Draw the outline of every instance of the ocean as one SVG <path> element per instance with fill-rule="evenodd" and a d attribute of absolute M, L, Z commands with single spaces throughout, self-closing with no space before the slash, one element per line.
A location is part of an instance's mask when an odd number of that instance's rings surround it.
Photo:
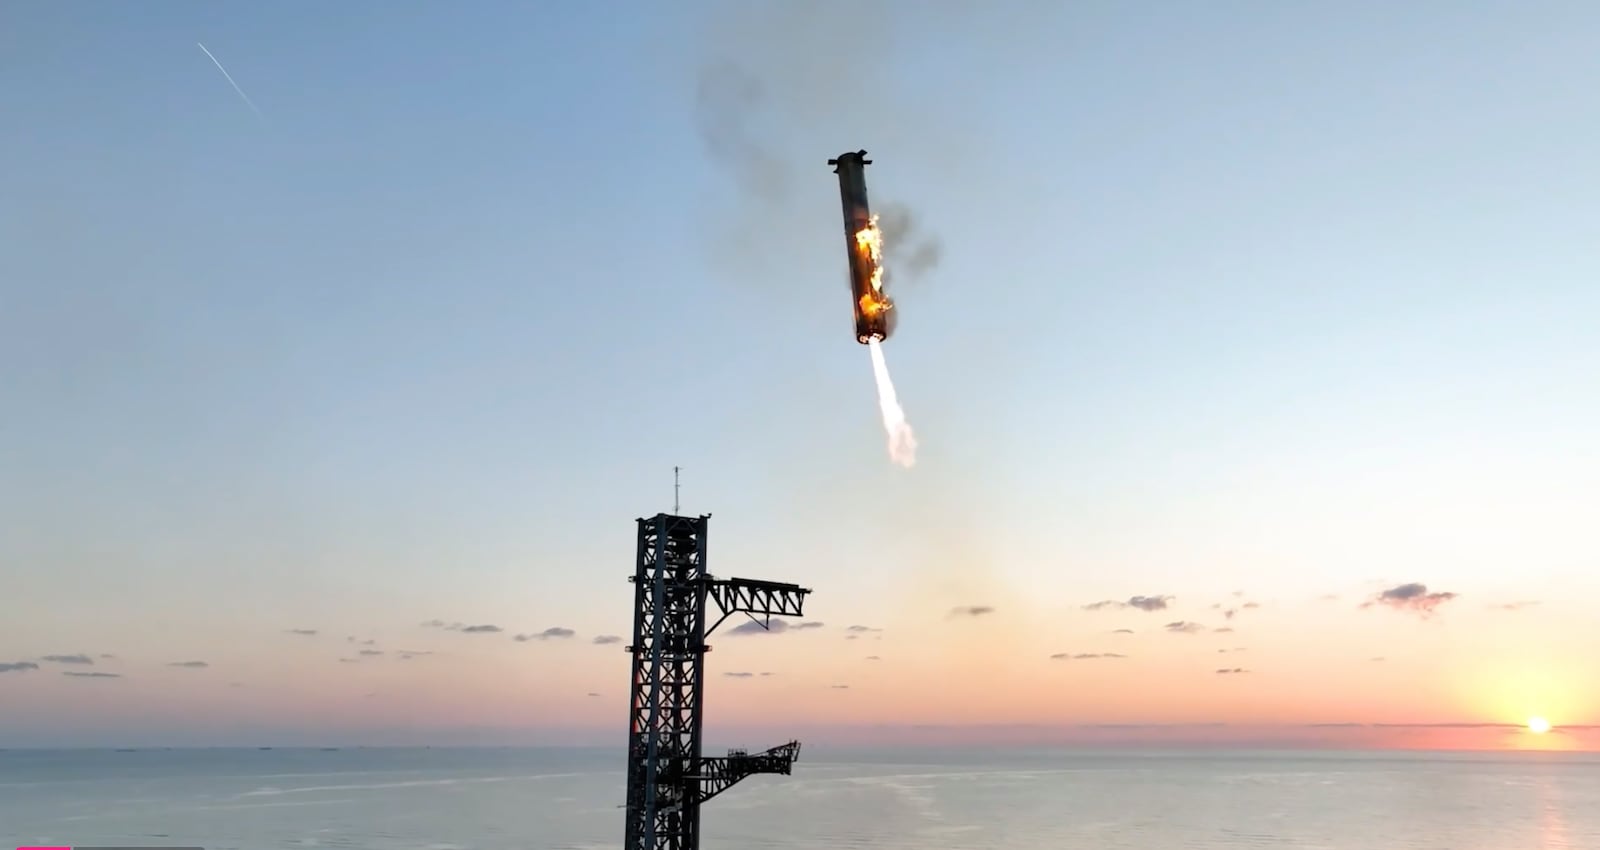
<path fill-rule="evenodd" d="M 703 816 L 704 850 L 831 850 L 835 848 L 995 850 L 1218 850 L 1225 848 L 1296 848 L 1300 850 L 1600 850 L 1600 756 L 1569 754 L 1017 751 L 803 751 L 793 777 L 751 777 L 707 804 Z M 6 845 L 202 846 L 209 850 L 295 848 L 385 850 L 613 850 L 622 844 L 622 752 L 579 749 L 348 749 L 36 750 L 0 751 L 0 835 Z"/>

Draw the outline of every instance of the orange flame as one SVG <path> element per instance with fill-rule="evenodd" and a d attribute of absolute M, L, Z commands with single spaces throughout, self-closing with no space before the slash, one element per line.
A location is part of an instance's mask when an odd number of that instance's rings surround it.
<path fill-rule="evenodd" d="M 858 251 L 862 252 L 871 261 L 873 270 L 871 281 L 874 291 L 882 291 L 882 275 L 883 271 L 881 263 L 882 235 L 878 227 L 878 216 L 874 213 L 866 226 L 861 229 L 855 234 Z"/>
<path fill-rule="evenodd" d="M 870 317 L 874 317 L 893 307 L 893 303 L 883 291 L 882 236 L 878 226 L 878 216 L 875 214 L 870 217 L 868 224 L 855 233 L 857 252 L 871 263 L 870 291 L 863 294 L 859 302 L 861 312 Z"/>

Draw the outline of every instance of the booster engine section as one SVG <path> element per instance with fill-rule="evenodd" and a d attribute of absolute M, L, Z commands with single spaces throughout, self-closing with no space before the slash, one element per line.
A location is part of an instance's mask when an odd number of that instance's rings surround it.
<path fill-rule="evenodd" d="M 887 340 L 895 325 L 894 303 L 883 290 L 882 241 L 876 218 L 870 211 L 864 177 L 864 167 L 871 163 L 864 150 L 842 154 L 828 161 L 839 178 L 857 340 L 862 344 Z"/>

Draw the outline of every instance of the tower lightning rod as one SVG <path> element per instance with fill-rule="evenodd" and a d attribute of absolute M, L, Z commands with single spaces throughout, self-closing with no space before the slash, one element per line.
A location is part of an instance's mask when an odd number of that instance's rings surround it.
<path fill-rule="evenodd" d="M 680 514 L 680 488 L 679 477 L 680 467 L 676 466 L 674 468 L 674 515 Z"/>

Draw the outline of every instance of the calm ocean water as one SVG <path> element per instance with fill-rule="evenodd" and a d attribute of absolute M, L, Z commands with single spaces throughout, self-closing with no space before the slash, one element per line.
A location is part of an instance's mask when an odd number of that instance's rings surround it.
<path fill-rule="evenodd" d="M 1577 755 L 1009 752 L 804 752 L 793 777 L 753 777 L 708 804 L 704 814 L 705 850 L 868 848 L 978 850 L 1212 850 L 1216 848 L 1295 848 L 1323 850 L 1600 850 L 1600 757 Z M 213 850 L 323 847 L 395 850 L 608 850 L 621 846 L 621 752 L 549 749 L 452 749 L 0 751 L 0 835 L 8 844 L 199 845 Z"/>

